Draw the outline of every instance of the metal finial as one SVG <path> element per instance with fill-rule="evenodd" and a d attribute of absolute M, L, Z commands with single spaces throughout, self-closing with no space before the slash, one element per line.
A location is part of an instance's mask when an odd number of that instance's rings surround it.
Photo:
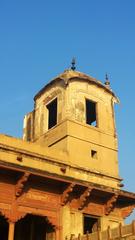
<path fill-rule="evenodd" d="M 71 64 L 71 69 L 74 71 L 76 68 L 75 63 L 76 65 L 76 60 L 77 59 L 73 58 Z"/>
<path fill-rule="evenodd" d="M 105 83 L 106 87 L 110 87 L 110 82 L 108 76 L 108 74 L 106 72 L 105 79 Z"/>

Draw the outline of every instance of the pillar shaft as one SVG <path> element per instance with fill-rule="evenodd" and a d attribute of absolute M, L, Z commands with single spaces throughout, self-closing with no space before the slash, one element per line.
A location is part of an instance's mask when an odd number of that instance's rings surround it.
<path fill-rule="evenodd" d="M 59 240 L 60 238 L 60 233 L 59 229 L 55 229 L 55 240 Z"/>
<path fill-rule="evenodd" d="M 15 224 L 14 222 L 9 222 L 9 229 L 8 236 L 8 240 L 14 240 L 14 236 Z"/>

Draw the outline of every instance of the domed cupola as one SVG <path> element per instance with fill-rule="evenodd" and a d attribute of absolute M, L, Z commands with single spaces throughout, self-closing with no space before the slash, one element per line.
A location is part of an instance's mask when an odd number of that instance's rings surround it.
<path fill-rule="evenodd" d="M 35 95 L 34 100 L 35 102 L 33 111 L 25 116 L 24 125 L 24 139 L 27 140 L 36 142 L 47 147 L 61 150 L 67 152 L 69 156 L 69 160 L 75 164 L 86 168 L 113 176 L 118 177 L 117 143 L 113 104 L 119 102 L 118 98 L 115 95 L 110 88 L 109 81 L 108 79 L 106 80 L 107 84 L 104 84 L 94 78 L 83 73 L 79 72 L 74 69 L 68 69 L 53 79 L 46 85 Z"/>

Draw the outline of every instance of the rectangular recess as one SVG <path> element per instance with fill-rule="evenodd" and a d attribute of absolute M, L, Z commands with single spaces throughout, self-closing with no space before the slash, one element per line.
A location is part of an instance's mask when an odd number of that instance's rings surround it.
<path fill-rule="evenodd" d="M 56 98 L 52 101 L 46 106 L 48 110 L 48 129 L 49 129 L 56 125 L 57 123 L 57 98 Z"/>
<path fill-rule="evenodd" d="M 97 123 L 96 108 L 96 102 L 94 102 L 88 99 L 86 99 L 86 123 L 93 126 L 97 127 Z"/>

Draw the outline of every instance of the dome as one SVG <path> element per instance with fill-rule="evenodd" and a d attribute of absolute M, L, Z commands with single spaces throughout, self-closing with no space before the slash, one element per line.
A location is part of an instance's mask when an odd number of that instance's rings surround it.
<path fill-rule="evenodd" d="M 100 81 L 95 78 L 92 77 L 84 73 L 77 71 L 75 71 L 71 69 L 68 69 L 66 70 L 62 73 L 57 76 L 53 79 L 47 84 L 35 95 L 34 100 L 36 100 L 46 89 L 46 88 L 55 83 L 58 81 L 59 81 L 63 80 L 66 86 L 69 82 L 75 80 L 84 81 L 91 82 L 89 83 L 94 84 L 98 86 L 99 87 L 103 88 L 108 92 L 112 94 L 116 99 L 117 102 L 119 102 L 118 98 L 117 98 L 113 92 L 109 87 L 105 85 Z"/>

